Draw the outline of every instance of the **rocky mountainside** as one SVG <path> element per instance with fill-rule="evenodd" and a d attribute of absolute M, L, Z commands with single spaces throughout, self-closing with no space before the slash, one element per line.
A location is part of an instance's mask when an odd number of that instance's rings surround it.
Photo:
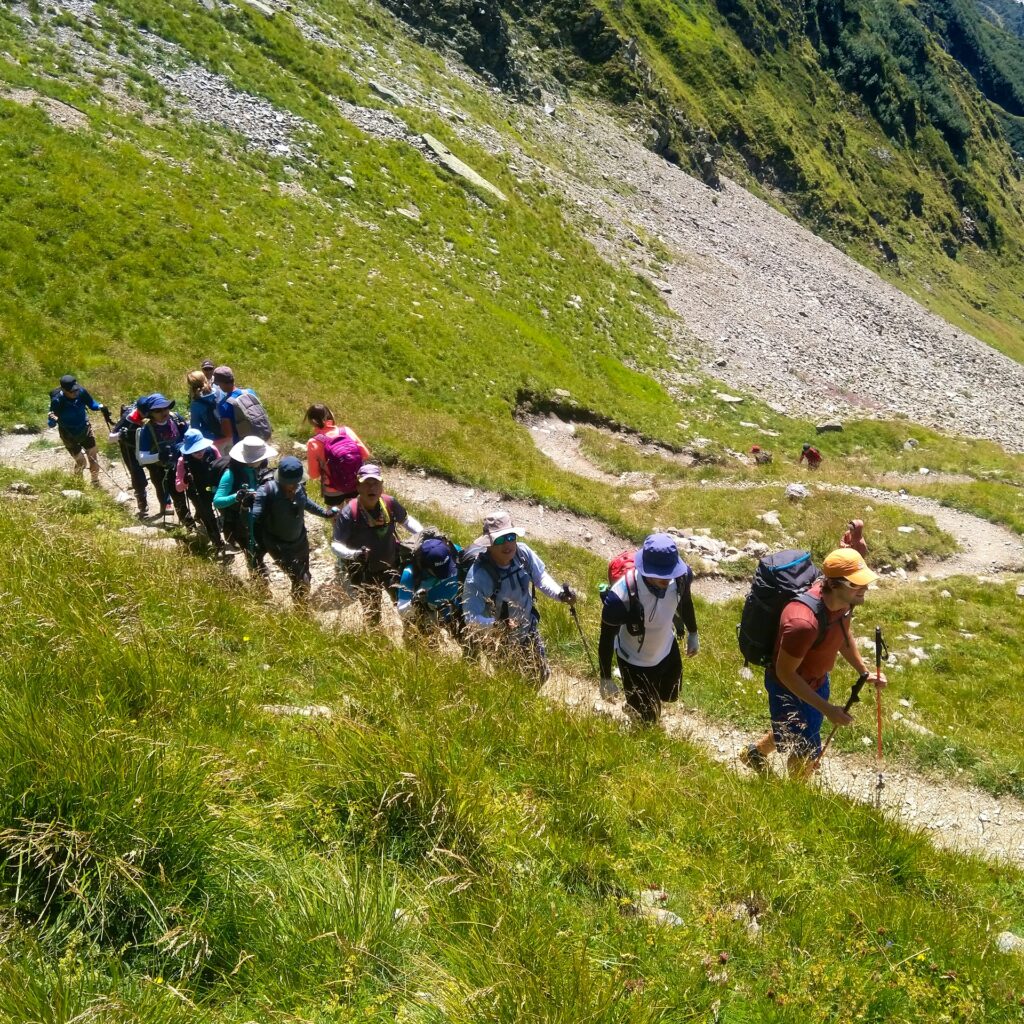
<path fill-rule="evenodd" d="M 600 93 L 637 111 L 640 136 L 649 147 L 715 186 L 723 173 L 752 186 L 815 231 L 942 313 L 1019 358 L 1023 307 L 1015 286 L 1024 249 L 1024 221 L 1018 152 L 1024 152 L 1024 44 L 1019 37 L 986 19 L 973 0 L 927 0 L 912 6 L 889 0 L 803 0 L 798 4 L 764 0 L 492 0 L 428 3 L 423 0 L 385 0 L 422 40 L 456 53 L 502 88 L 535 99 L 570 88 Z"/>

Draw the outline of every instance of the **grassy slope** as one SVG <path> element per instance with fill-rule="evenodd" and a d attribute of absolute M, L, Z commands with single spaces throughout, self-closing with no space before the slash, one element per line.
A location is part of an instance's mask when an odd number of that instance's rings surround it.
<path fill-rule="evenodd" d="M 7 940 L 0 964 L 0 1019 L 68 1021 L 87 1011 L 124 1021 L 295 1019 L 315 1021 L 676 1021 L 714 1013 L 733 1021 L 1014 1020 L 1024 991 L 1024 967 L 991 951 L 993 933 L 1020 925 L 1021 878 L 1017 873 L 942 854 L 862 808 L 791 785 L 744 782 L 658 734 L 625 737 L 604 723 L 551 710 L 511 678 L 484 679 L 474 668 L 395 651 L 382 641 L 325 634 L 301 617 L 267 610 L 214 580 L 209 569 L 165 553 L 135 554 L 110 527 L 117 515 L 93 499 L 68 505 L 52 495 L 63 481 L 54 477 L 38 504 L 0 505 L 7 557 L 0 571 L 6 611 L 0 693 L 0 898 Z M 664 886 L 683 926 L 664 931 L 620 912 L 632 893 L 648 885 Z M 272 719 L 258 711 L 260 703 L 328 703 L 340 712 L 333 722 Z M 762 909 L 762 936 L 753 943 L 723 908 L 746 899 Z M 76 553 L 74 576 L 65 573 L 69 541 Z"/>

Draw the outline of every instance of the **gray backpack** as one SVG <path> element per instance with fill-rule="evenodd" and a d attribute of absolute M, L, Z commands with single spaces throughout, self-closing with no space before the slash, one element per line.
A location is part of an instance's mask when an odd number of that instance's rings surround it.
<path fill-rule="evenodd" d="M 255 395 L 247 391 L 243 391 L 240 395 L 228 399 L 229 403 L 233 408 L 235 416 L 235 426 L 240 439 L 248 436 L 255 435 L 266 441 L 270 440 L 272 433 L 272 427 L 267 413 L 260 401 Z"/>

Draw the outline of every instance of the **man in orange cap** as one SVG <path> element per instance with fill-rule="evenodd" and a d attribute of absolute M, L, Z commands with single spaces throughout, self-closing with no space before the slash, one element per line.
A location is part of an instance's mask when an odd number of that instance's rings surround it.
<path fill-rule="evenodd" d="M 851 725 L 853 718 L 838 705 L 830 703 L 830 673 L 839 654 L 860 674 L 868 674 L 868 669 L 851 634 L 849 623 L 855 608 L 863 604 L 870 584 L 879 578 L 867 566 L 862 556 L 853 549 L 841 548 L 830 553 L 822 564 L 823 576 L 806 592 L 788 603 L 782 611 L 773 660 L 765 670 L 765 687 L 768 693 L 772 730 L 740 754 L 741 763 L 762 774 L 767 770 L 766 756 L 776 749 L 788 752 L 790 776 L 808 777 L 821 750 L 820 731 L 824 717 L 837 726 Z M 883 673 L 879 685 L 887 683 Z"/>

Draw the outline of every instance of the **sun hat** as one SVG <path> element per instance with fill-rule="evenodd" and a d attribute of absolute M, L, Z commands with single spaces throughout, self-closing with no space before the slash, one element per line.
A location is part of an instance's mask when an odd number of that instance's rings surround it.
<path fill-rule="evenodd" d="M 278 468 L 277 475 L 279 483 L 298 483 L 302 481 L 303 477 L 303 470 L 302 463 L 294 456 L 288 456 L 281 458 Z"/>
<path fill-rule="evenodd" d="M 255 465 L 275 457 L 278 453 L 276 449 L 269 445 L 261 438 L 256 435 L 251 435 L 244 438 L 233 446 L 229 452 L 230 459 L 249 465 Z"/>
<path fill-rule="evenodd" d="M 361 466 L 356 475 L 358 483 L 368 479 L 374 479 L 383 482 L 383 474 L 380 465 L 368 463 Z"/>
<path fill-rule="evenodd" d="M 634 564 L 637 574 L 651 578 L 671 580 L 687 574 L 687 565 L 680 557 L 675 540 L 666 533 L 656 533 L 648 536 L 634 557 Z"/>
<path fill-rule="evenodd" d="M 200 364 L 200 368 L 205 371 L 207 369 L 211 370 L 215 370 L 215 365 L 212 360 L 206 359 Z M 222 369 L 226 369 L 226 367 L 222 367 Z"/>
<path fill-rule="evenodd" d="M 822 561 L 822 571 L 827 579 L 843 579 L 855 586 L 863 586 L 873 583 L 880 578 L 868 567 L 862 555 L 852 548 L 841 548 L 833 551 Z"/>
<path fill-rule="evenodd" d="M 421 561 L 426 570 L 437 579 L 446 579 L 456 574 L 456 567 L 447 542 L 439 538 L 425 539 L 420 547 L 420 555 Z"/>
<path fill-rule="evenodd" d="M 160 393 L 154 393 L 147 398 L 147 407 L 149 412 L 157 411 L 165 409 L 169 410 L 174 408 L 176 403 L 175 400 L 169 399 Z"/>
<path fill-rule="evenodd" d="M 59 383 L 62 390 L 69 391 L 76 389 L 77 385 L 77 378 L 72 374 L 66 374 L 60 378 Z"/>
<path fill-rule="evenodd" d="M 510 514 L 503 510 L 497 510 L 489 515 L 484 517 L 482 525 L 483 534 L 474 541 L 474 545 L 489 546 L 494 542 L 494 538 L 509 534 L 513 534 L 517 539 L 524 534 L 524 530 L 514 527 Z"/>
<path fill-rule="evenodd" d="M 183 437 L 182 454 L 186 456 L 195 454 L 208 448 L 214 447 L 214 442 L 204 436 L 200 430 L 193 428 L 189 428 L 185 433 Z"/>

